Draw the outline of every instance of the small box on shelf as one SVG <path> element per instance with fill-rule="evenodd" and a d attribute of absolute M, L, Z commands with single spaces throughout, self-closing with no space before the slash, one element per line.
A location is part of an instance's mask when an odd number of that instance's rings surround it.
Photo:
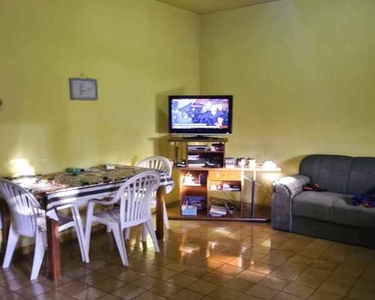
<path fill-rule="evenodd" d="M 185 196 L 183 202 L 187 204 L 188 205 L 192 205 L 197 207 L 197 210 L 204 210 L 206 207 L 206 197 L 202 196 Z"/>
<path fill-rule="evenodd" d="M 187 202 L 184 202 L 181 206 L 181 214 L 184 216 L 196 216 L 197 214 L 197 206 L 192 205 L 188 205 Z"/>
<path fill-rule="evenodd" d="M 222 217 L 226 215 L 227 214 L 227 210 L 225 206 L 214 205 L 210 205 L 209 215 L 212 217 Z"/>

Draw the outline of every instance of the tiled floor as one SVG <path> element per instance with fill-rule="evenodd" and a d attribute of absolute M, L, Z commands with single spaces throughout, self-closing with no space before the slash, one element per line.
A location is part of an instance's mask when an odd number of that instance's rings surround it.
<path fill-rule="evenodd" d="M 328 300 L 371 300 L 375 299 L 375 250 L 352 246 L 273 230 L 269 224 L 239 223 L 223 222 L 171 221 L 171 228 L 161 246 L 161 253 L 155 254 L 150 239 L 145 246 L 139 241 L 140 229 L 134 230 L 127 249 L 131 267 L 123 267 L 111 235 L 102 230 L 94 233 L 90 253 L 91 263 L 85 264 L 81 263 L 77 242 L 73 240 L 62 244 L 62 255 L 64 279 L 56 285 L 45 277 L 45 269 L 42 270 L 38 280 L 33 282 L 29 280 L 31 260 L 31 255 L 17 257 L 8 270 L 0 270 L 0 299 L 134 299 L 138 300 L 149 299 L 220 299 L 257 300 L 261 299 L 290 300 L 299 299 Z"/>

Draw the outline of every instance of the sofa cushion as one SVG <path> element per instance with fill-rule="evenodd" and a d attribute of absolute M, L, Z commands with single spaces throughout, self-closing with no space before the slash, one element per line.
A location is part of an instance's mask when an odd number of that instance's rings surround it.
<path fill-rule="evenodd" d="M 336 155 L 311 155 L 306 157 L 301 161 L 300 168 L 300 174 L 311 177 L 311 183 L 318 183 L 322 189 L 327 189 L 332 192 L 344 194 L 348 193 L 347 192 L 347 187 L 349 172 L 353 158 L 352 157 Z"/>
<path fill-rule="evenodd" d="M 331 215 L 330 222 L 346 225 L 357 227 L 368 228 L 375 228 L 375 208 L 368 208 L 360 206 L 353 206 L 352 203 L 351 197 L 346 196 L 340 199 L 336 198 L 333 203 L 331 210 Z"/>
<path fill-rule="evenodd" d="M 375 194 L 375 158 L 367 157 L 355 157 L 352 161 L 349 175 L 347 193 L 352 195 L 367 194 L 371 194 L 369 193 Z"/>
<path fill-rule="evenodd" d="M 334 202 L 334 201 L 342 199 L 349 197 L 341 194 L 330 192 L 321 192 L 307 191 L 299 194 L 293 199 L 293 203 L 292 214 L 296 216 L 305 217 L 329 222 L 330 220 L 331 208 Z"/>

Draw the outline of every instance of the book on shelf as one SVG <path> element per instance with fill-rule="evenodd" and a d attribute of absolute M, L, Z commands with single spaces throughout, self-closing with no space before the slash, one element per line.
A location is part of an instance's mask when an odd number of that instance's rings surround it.
<path fill-rule="evenodd" d="M 213 205 L 211 205 L 210 208 L 209 212 L 210 216 L 217 217 L 225 216 L 227 214 L 227 210 L 225 206 Z"/>

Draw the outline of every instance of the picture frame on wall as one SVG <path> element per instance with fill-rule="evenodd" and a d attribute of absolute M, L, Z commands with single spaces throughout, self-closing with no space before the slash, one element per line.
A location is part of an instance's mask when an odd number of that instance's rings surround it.
<path fill-rule="evenodd" d="M 69 78 L 70 94 L 70 99 L 73 100 L 97 100 L 98 98 L 98 94 L 97 81 L 96 79 L 86 78 Z"/>

